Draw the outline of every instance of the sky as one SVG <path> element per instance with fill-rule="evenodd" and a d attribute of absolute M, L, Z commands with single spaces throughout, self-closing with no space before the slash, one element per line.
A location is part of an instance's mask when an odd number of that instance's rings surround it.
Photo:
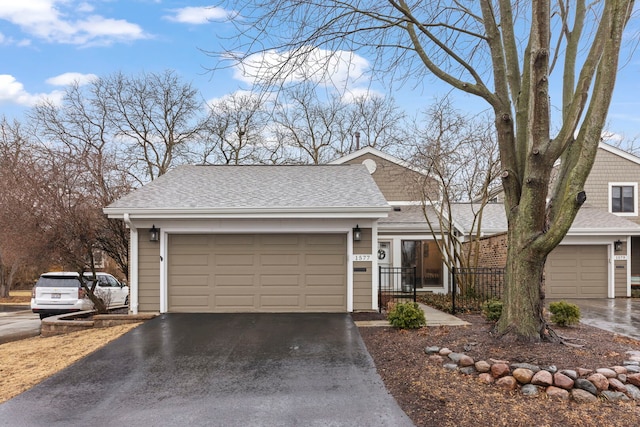
<path fill-rule="evenodd" d="M 211 1 L 126 0 L 0 0 L 0 115 L 20 119 L 28 109 L 44 97 L 59 101 L 66 86 L 74 81 L 85 84 L 95 78 L 121 72 L 127 75 L 175 70 L 184 81 L 192 83 L 207 101 L 219 98 L 236 91 L 250 89 L 250 81 L 237 69 L 229 68 L 209 72 L 219 61 L 203 52 L 215 49 L 219 41 L 233 36 L 235 29 L 225 19 L 232 10 L 224 10 L 213 6 Z M 621 56 L 621 67 L 610 111 L 608 131 L 630 138 L 640 135 L 640 56 L 630 50 L 636 43 L 630 42 Z M 427 108 L 436 98 L 449 92 L 449 87 L 431 82 L 414 86 L 410 84 L 394 89 L 392 93 L 398 105 L 411 114 Z M 368 60 L 350 52 L 341 52 L 342 56 L 352 64 L 349 73 L 338 64 L 335 78 L 344 79 L 353 96 L 365 92 L 388 93 L 388 89 L 377 83 L 368 86 Z M 478 111 L 487 107 L 482 102 L 469 95 L 456 94 L 454 100 L 458 108 Z M 320 57 L 328 52 L 320 50 L 316 54 Z M 626 36 L 635 40 L 637 34 Z M 269 61 L 262 56 L 259 61 Z"/>

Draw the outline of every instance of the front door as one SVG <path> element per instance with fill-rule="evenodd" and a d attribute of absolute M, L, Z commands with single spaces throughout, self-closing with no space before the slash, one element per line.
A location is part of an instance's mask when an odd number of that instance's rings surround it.
<path fill-rule="evenodd" d="M 380 287 L 383 289 L 389 289 L 393 287 L 392 280 L 392 275 L 388 268 L 392 267 L 392 257 L 391 250 L 392 246 L 390 241 L 379 241 L 378 246 L 378 250 L 377 254 L 378 262 L 379 267 L 382 267 L 383 274 L 381 274 L 380 281 Z"/>

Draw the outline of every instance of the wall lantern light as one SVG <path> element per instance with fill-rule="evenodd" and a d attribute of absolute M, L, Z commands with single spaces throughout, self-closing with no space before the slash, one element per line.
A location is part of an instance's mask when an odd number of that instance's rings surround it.
<path fill-rule="evenodd" d="M 156 225 L 152 225 L 152 227 L 149 231 L 149 239 L 151 242 L 155 242 L 159 241 L 160 231 L 159 229 L 154 226 Z"/>
<path fill-rule="evenodd" d="M 358 225 L 356 225 L 356 226 L 353 230 L 353 240 L 354 242 L 358 242 L 361 241 L 362 236 L 362 232 Z"/>
<path fill-rule="evenodd" d="M 614 242 L 614 251 L 618 252 L 622 250 L 622 241 L 618 240 L 617 240 L 615 241 Z"/>

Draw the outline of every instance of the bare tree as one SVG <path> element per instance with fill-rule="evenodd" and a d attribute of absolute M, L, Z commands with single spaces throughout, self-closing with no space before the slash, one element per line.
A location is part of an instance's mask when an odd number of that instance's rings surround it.
<path fill-rule="evenodd" d="M 131 178 L 127 163 L 121 164 L 117 150 L 119 147 L 113 142 L 115 137 L 114 130 L 111 124 L 110 111 L 105 108 L 106 103 L 94 98 L 86 98 L 85 94 L 77 84 L 73 84 L 67 90 L 61 107 L 49 102 L 38 105 L 29 113 L 32 136 L 41 142 L 41 159 L 54 158 L 61 164 L 72 167 L 83 180 L 78 182 L 79 186 L 71 186 L 67 191 L 78 193 L 82 197 L 91 199 L 96 206 L 106 206 L 131 190 L 135 183 Z M 100 231 L 96 236 L 95 248 L 100 250 L 114 260 L 124 276 L 128 276 L 128 261 L 129 235 L 123 222 L 119 220 L 109 219 L 102 215 L 92 217 Z M 65 221 L 65 217 L 61 216 L 61 221 Z"/>
<path fill-rule="evenodd" d="M 42 213 L 39 209 L 34 197 L 34 189 L 46 184 L 46 180 L 41 176 L 33 156 L 32 146 L 18 121 L 10 122 L 3 117 L 0 121 L 0 297 L 7 297 L 12 286 L 18 278 L 19 272 L 32 269 L 39 270 L 44 259 L 40 225 L 42 221 Z"/>
<path fill-rule="evenodd" d="M 482 226 L 482 215 L 492 193 L 499 185 L 500 168 L 497 142 L 491 120 L 483 115 L 475 116 L 456 110 L 447 98 L 435 102 L 424 114 L 424 118 L 416 124 L 414 130 L 413 155 L 410 163 L 426 171 L 427 178 L 416 185 L 418 192 L 417 198 L 422 201 L 423 212 L 429 228 L 439 247 L 441 253 L 445 254 L 444 261 L 450 270 L 455 267 L 477 267 L 478 259 L 478 247 Z M 454 214 L 457 208 L 468 210 L 471 219 L 468 235 L 461 235 L 455 228 Z M 428 214 L 432 210 L 436 212 L 436 216 Z"/>
<path fill-rule="evenodd" d="M 393 78 L 418 78 L 431 74 L 454 88 L 483 99 L 493 112 L 500 153 L 506 213 L 508 217 L 508 249 L 503 313 L 498 325 L 498 332 L 506 338 L 529 340 L 551 339 L 543 314 L 542 276 L 547 255 L 564 238 L 586 196 L 583 187 L 594 160 L 607 114 L 616 78 L 623 32 L 633 10 L 634 0 L 559 1 L 541 0 L 532 2 L 504 0 L 410 2 L 406 0 L 392 0 L 368 3 L 335 1 L 303 2 L 291 0 L 249 2 L 239 9 L 240 43 L 230 48 L 227 56 L 245 65 L 258 53 L 275 50 L 280 56 L 263 64 L 256 74 L 271 85 L 295 74 L 297 69 L 308 64 L 309 54 L 316 46 L 332 52 L 355 50 L 373 57 L 372 71 L 388 73 Z M 551 83 L 559 80 L 561 97 L 558 117 L 552 116 L 555 94 Z M 561 163 L 557 181 L 549 192 L 552 167 L 559 159 Z M 314 68 L 330 74 L 332 62 L 328 60 Z M 550 78 L 554 70 L 560 73 L 559 79 Z"/>
<path fill-rule="evenodd" d="M 155 179 L 165 173 L 175 164 L 189 161 L 189 144 L 198 142 L 206 120 L 206 109 L 204 103 L 199 100 L 197 90 L 188 83 L 184 83 L 174 71 L 166 71 L 162 73 L 150 73 L 135 77 L 123 75 L 119 73 L 94 81 L 91 86 L 91 98 L 88 102 L 95 104 L 105 111 L 107 120 L 114 133 L 115 142 L 120 142 L 125 149 L 126 157 L 134 160 L 134 176 L 142 182 Z"/>
<path fill-rule="evenodd" d="M 201 158 L 200 162 L 204 164 L 237 164 L 258 163 L 277 155 L 278 149 L 277 144 L 270 144 L 265 137 L 265 129 L 267 125 L 267 115 L 262 98 L 251 93 L 237 92 L 209 104 L 209 116 L 204 127 L 207 136 L 199 148 L 202 154 L 198 153 Z"/>

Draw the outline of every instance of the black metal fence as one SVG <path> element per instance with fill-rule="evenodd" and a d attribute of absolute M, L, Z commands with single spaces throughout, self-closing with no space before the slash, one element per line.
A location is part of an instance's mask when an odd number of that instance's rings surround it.
<path fill-rule="evenodd" d="M 467 309 L 480 310 L 483 304 L 492 299 L 501 299 L 504 286 L 504 268 L 453 268 L 451 272 L 452 282 L 452 313 L 455 314 L 457 309 Z"/>
<path fill-rule="evenodd" d="M 416 267 L 389 267 L 379 266 L 379 284 L 378 301 L 379 311 L 386 309 L 389 302 L 416 302 Z"/>

